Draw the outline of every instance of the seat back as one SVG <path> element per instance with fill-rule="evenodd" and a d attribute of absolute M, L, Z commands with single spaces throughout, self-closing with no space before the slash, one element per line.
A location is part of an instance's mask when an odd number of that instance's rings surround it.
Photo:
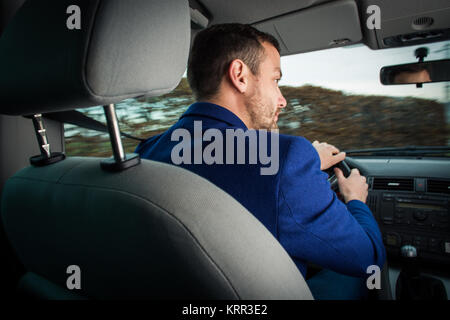
<path fill-rule="evenodd" d="M 75 290 L 79 295 L 89 298 L 189 298 L 232 299 L 305 299 L 311 296 L 302 276 L 288 255 L 276 240 L 259 221 L 230 196 L 206 180 L 186 170 L 166 164 L 144 160 L 140 165 L 119 173 L 113 174 L 101 170 L 99 158 L 69 158 L 50 166 L 39 168 L 29 167 L 19 172 L 7 182 L 3 199 L 2 216 L 10 239 L 25 268 L 65 289 L 70 274 L 66 273 L 68 266 L 75 265 L 81 269 L 81 290 Z"/>

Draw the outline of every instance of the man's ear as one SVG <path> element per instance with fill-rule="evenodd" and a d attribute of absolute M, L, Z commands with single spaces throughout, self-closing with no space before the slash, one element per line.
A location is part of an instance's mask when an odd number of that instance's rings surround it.
<path fill-rule="evenodd" d="M 228 70 L 228 77 L 232 86 L 241 93 L 245 93 L 247 91 L 249 70 L 248 68 L 243 61 L 239 59 L 234 59 L 230 64 Z"/>

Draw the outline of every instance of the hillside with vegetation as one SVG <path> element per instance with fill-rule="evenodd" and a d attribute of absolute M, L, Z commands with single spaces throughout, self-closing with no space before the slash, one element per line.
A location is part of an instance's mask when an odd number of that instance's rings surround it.
<path fill-rule="evenodd" d="M 314 86 L 307 85 L 299 87 L 280 86 L 288 104 L 279 118 L 280 133 L 303 136 L 310 140 L 326 141 L 337 146 L 342 150 L 379 147 L 415 145 L 447 145 L 450 136 L 445 117 L 445 106 L 437 101 L 410 97 L 369 96 L 365 95 L 350 95 L 342 92 Z M 187 81 L 184 77 L 178 87 L 170 93 L 160 97 L 129 99 L 117 105 L 117 113 L 122 131 L 141 138 L 148 138 L 168 129 L 194 101 Z M 106 134 L 80 128 L 66 124 L 66 153 L 71 156 L 77 155 L 106 157 L 111 155 L 110 143 Z M 102 107 L 80 110 L 86 114 L 105 123 Z M 126 138 L 122 141 L 127 153 L 133 152 L 138 142 Z"/>

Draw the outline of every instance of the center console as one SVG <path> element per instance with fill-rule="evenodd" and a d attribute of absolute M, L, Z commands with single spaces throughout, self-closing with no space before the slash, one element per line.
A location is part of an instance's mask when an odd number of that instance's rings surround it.
<path fill-rule="evenodd" d="M 387 252 L 390 257 L 401 257 L 400 250 L 402 246 L 409 245 L 414 246 L 417 250 L 418 256 L 422 261 L 440 264 L 450 264 L 450 194 L 428 192 L 426 179 L 415 178 L 404 179 L 369 177 L 368 181 L 370 188 L 367 204 L 371 209 L 379 225 Z M 385 180 L 380 183 L 381 178 Z"/>

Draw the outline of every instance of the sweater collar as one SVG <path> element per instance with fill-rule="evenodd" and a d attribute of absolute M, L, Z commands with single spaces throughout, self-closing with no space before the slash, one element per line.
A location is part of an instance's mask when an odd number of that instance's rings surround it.
<path fill-rule="evenodd" d="M 246 130 L 248 129 L 242 120 L 236 115 L 232 112 L 225 108 L 215 104 L 206 102 L 196 102 L 190 106 L 186 112 L 181 116 L 181 118 L 197 116 L 207 117 L 213 119 L 226 123 L 231 126 L 240 128 Z"/>

